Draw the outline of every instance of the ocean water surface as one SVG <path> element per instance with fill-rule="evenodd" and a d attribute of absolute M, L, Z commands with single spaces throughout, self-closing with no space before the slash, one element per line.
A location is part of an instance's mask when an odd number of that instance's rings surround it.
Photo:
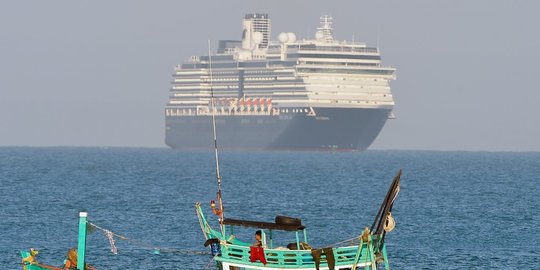
<path fill-rule="evenodd" d="M 359 235 L 365 226 L 370 226 L 387 189 L 398 169 L 403 169 L 401 191 L 395 204 L 393 214 L 397 223 L 395 230 L 388 234 L 386 242 L 392 269 L 540 269 L 540 153 L 435 152 L 411 151 L 370 151 L 362 153 L 277 152 L 225 153 L 220 154 L 226 215 L 231 218 L 272 221 L 277 214 L 299 217 L 306 226 L 312 246 L 324 246 Z M 0 147 L 0 269 L 22 269 L 19 252 L 32 247 L 40 249 L 39 262 L 60 266 L 68 249 L 77 246 L 78 211 L 88 211 L 90 222 L 136 241 L 116 240 L 118 255 L 111 253 L 108 239 L 99 230 L 88 236 L 88 262 L 100 269 L 205 269 L 211 260 L 210 255 L 171 253 L 154 254 L 152 247 L 169 248 L 180 251 L 206 251 L 194 209 L 195 202 L 201 202 L 208 218 L 215 224 L 216 218 L 210 214 L 209 202 L 215 198 L 216 187 L 213 152 L 180 152 L 164 149 L 96 148 L 36 148 Z M 239 232 L 238 237 L 250 242 L 254 231 Z"/>

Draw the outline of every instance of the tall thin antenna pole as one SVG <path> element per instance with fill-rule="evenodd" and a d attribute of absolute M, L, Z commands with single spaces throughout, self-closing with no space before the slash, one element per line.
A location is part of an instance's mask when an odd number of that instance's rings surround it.
<path fill-rule="evenodd" d="M 380 46 L 380 21 L 376 22 L 378 23 L 377 28 L 377 39 L 376 44 L 378 54 L 379 53 L 381 53 Z"/>
<path fill-rule="evenodd" d="M 211 104 L 212 117 L 213 135 L 215 155 L 216 169 L 216 178 L 218 186 L 217 198 L 218 200 L 220 211 L 220 225 L 222 231 L 222 235 L 224 235 L 224 227 L 223 223 L 224 217 L 224 213 L 223 203 L 221 195 L 221 177 L 220 172 L 218 151 L 217 138 L 216 128 L 215 111 L 215 106 L 213 88 L 213 74 L 212 70 L 211 49 L 211 44 L 209 39 L 208 41 L 208 56 L 210 84 Z"/>

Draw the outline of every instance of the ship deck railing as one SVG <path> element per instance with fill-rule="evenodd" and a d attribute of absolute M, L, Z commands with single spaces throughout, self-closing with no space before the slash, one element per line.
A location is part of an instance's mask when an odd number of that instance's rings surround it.
<path fill-rule="evenodd" d="M 336 99 L 314 98 L 311 99 L 301 107 L 317 107 L 327 105 L 338 105 L 358 107 L 369 106 L 393 106 L 394 102 L 391 94 L 380 94 L 379 97 L 372 95 L 372 100 L 352 100 Z M 258 116 L 277 116 L 283 113 L 288 113 L 290 109 L 290 113 L 308 113 L 303 109 L 294 109 L 274 108 L 276 109 L 271 111 L 263 110 L 265 111 L 227 109 L 223 110 L 219 109 L 215 110 L 215 116 L 251 116 L 253 115 Z M 165 111 L 166 116 L 211 116 L 212 112 L 203 110 L 199 111 L 193 109 L 167 108 Z"/>
<path fill-rule="evenodd" d="M 234 115 L 240 116 L 244 115 L 248 116 L 253 115 L 257 116 L 274 115 L 280 115 L 279 111 L 251 111 L 243 110 L 245 111 L 239 110 L 238 111 L 232 110 L 216 110 L 214 114 L 216 116 L 236 116 Z M 193 111 L 178 109 L 166 109 L 166 116 L 211 116 L 213 112 L 207 111 L 201 111 L 191 110 Z"/>

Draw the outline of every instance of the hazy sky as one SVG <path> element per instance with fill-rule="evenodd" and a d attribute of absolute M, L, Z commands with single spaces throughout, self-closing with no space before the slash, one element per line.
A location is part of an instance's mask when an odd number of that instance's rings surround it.
<path fill-rule="evenodd" d="M 68 1 L 1 1 L 0 6 L 0 145 L 58 146 L 131 146 L 164 147 L 164 110 L 174 65 L 185 61 L 189 56 L 205 54 L 208 39 L 239 39 L 241 35 L 241 20 L 244 13 L 259 12 L 269 13 L 272 20 L 273 39 L 282 31 L 295 32 L 299 38 L 313 36 L 321 14 L 333 15 L 336 38 L 363 41 L 374 47 L 379 39 L 384 64 L 397 67 L 397 80 L 391 84 L 396 102 L 395 111 L 397 118 L 387 123 L 371 149 L 495 150 L 540 151 L 540 88 L 537 79 L 540 75 L 540 1 L 405 1 L 401 0 L 389 1 L 254 1 Z"/>

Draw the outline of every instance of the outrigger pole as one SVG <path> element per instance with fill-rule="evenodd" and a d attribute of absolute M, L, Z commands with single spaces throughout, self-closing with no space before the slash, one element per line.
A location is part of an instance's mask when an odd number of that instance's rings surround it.
<path fill-rule="evenodd" d="M 223 220 L 224 220 L 224 211 L 221 193 L 221 176 L 220 172 L 218 151 L 217 138 L 216 128 L 215 113 L 215 106 L 213 88 L 213 75 L 212 70 L 211 51 L 211 47 L 210 40 L 208 40 L 208 59 L 209 65 L 208 63 L 210 82 L 209 80 L 211 99 L 212 120 L 213 132 L 214 148 L 215 152 L 216 172 L 216 176 L 218 187 L 217 195 L 217 199 L 219 204 L 219 217 L 221 230 L 223 235 L 225 235 Z"/>
<path fill-rule="evenodd" d="M 86 246 L 87 230 L 87 219 L 88 215 L 87 212 L 80 212 L 79 215 L 79 230 L 78 235 L 77 256 L 77 270 L 81 270 L 85 269 Z"/>

